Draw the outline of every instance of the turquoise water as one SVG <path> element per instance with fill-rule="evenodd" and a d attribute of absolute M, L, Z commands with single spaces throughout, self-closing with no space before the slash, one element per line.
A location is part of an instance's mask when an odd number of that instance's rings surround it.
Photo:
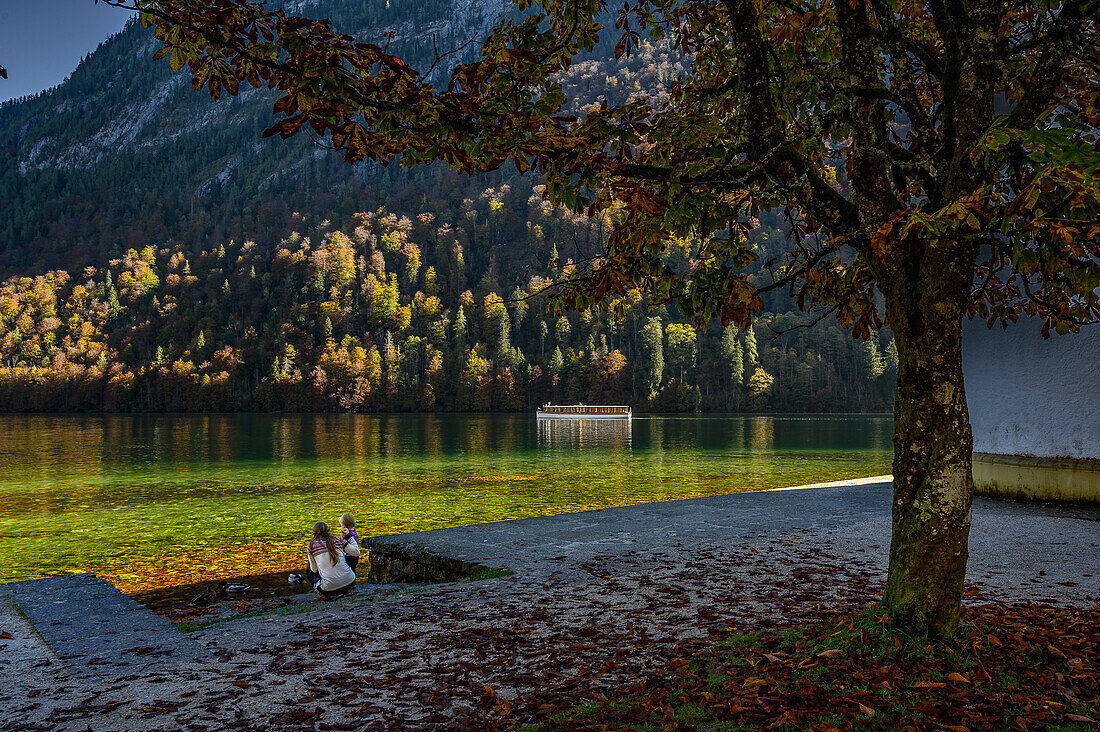
<path fill-rule="evenodd" d="M 186 584 L 213 576 L 238 576 L 282 569 L 298 563 L 302 545 L 316 519 L 335 524 L 340 513 L 353 512 L 361 535 L 384 534 L 890 473 L 892 420 L 889 416 L 640 416 L 629 422 L 537 422 L 532 415 L 445 415 L 0 416 L 0 582 L 77 571 L 93 571 L 132 592 Z"/>

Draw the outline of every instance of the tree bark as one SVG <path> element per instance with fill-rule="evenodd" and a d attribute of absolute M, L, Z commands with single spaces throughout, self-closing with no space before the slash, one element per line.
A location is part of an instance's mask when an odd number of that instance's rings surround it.
<path fill-rule="evenodd" d="M 894 479 L 893 520 L 888 579 L 883 604 L 897 624 L 911 632 L 950 638 L 957 628 L 967 559 L 972 499 L 972 436 L 964 390 L 961 354 L 963 305 L 957 289 L 952 297 L 950 284 L 940 281 L 929 291 L 914 282 L 908 293 L 887 294 L 887 304 L 899 357 L 894 426 Z"/>

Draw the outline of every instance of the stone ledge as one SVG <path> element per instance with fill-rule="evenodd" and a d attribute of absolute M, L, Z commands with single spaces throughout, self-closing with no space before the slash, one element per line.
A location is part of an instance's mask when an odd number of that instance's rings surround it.
<path fill-rule="evenodd" d="M 976 494 L 1021 499 L 1066 501 L 1100 503 L 1100 460 L 1061 458 L 1047 458 L 974 452 L 973 458 L 973 475 Z"/>
<path fill-rule="evenodd" d="M 390 537 L 377 537 L 365 539 L 363 545 L 367 550 L 369 569 L 365 581 L 374 584 L 388 584 L 397 582 L 420 583 L 450 582 L 474 577 L 491 569 L 485 565 L 435 553 L 414 542 L 401 541 L 398 535 Z"/>

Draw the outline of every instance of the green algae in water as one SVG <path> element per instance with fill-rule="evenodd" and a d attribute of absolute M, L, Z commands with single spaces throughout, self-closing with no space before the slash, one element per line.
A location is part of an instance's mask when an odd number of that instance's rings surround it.
<path fill-rule="evenodd" d="M 289 568 L 304 560 L 303 545 L 315 520 L 335 525 L 342 512 L 355 513 L 360 535 L 396 533 L 633 504 L 764 489 L 889 473 L 892 456 L 890 416 L 738 416 L 636 417 L 632 422 L 536 422 L 532 415 L 333 415 L 121 416 L 1 416 L 0 477 L 0 582 L 78 571 L 93 571 L 130 592 Z"/>

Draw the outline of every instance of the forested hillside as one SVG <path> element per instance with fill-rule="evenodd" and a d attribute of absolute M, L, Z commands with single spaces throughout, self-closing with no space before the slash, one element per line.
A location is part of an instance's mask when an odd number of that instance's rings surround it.
<path fill-rule="evenodd" d="M 652 411 L 718 410 L 857 411 L 889 408 L 897 357 L 888 333 L 860 344 L 831 323 L 790 330 L 803 321 L 783 294 L 768 296 L 768 312 L 744 334 L 715 325 L 700 333 L 635 290 L 622 302 L 623 321 L 603 312 L 548 314 L 540 290 L 568 276 L 612 224 L 548 207 L 537 180 L 511 172 L 470 179 L 444 169 L 351 168 L 309 139 L 261 141 L 260 132 L 271 124 L 270 99 L 261 91 L 214 103 L 150 58 L 155 46 L 142 28 L 132 25 L 85 60 L 66 84 L 51 92 L 0 107 L 0 349 L 0 411 L 522 410 L 547 401 L 628 403 Z M 455 48 L 494 18 L 478 5 L 441 2 L 398 3 L 317 2 L 306 10 L 332 18 L 338 28 L 391 29 L 414 57 L 429 58 L 433 47 Z M 651 45 L 627 65 L 597 57 L 574 66 L 562 82 L 589 98 L 620 97 L 670 81 L 682 62 Z M 787 240 L 765 217 L 752 236 L 762 260 L 780 253 Z"/>

